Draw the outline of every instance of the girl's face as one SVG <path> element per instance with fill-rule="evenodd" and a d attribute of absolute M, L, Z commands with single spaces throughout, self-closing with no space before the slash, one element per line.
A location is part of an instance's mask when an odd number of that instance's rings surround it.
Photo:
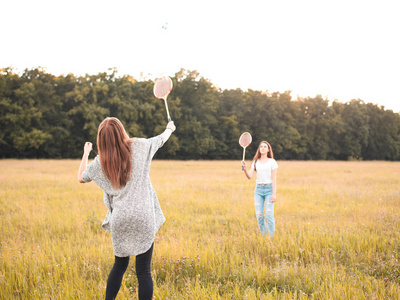
<path fill-rule="evenodd" d="M 268 153 L 269 149 L 268 145 L 265 143 L 261 143 L 260 147 L 259 145 L 260 152 L 261 154 L 265 154 Z"/>

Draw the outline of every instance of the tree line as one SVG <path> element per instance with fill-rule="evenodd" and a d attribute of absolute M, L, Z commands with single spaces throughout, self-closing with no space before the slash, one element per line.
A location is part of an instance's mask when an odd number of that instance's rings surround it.
<path fill-rule="evenodd" d="M 260 141 L 267 140 L 272 146 L 276 159 L 287 160 L 344 160 L 353 159 L 376 160 L 400 160 L 400 115 L 377 105 L 354 99 L 348 102 L 330 101 L 319 96 L 293 100 L 289 92 L 276 92 L 270 93 L 253 90 L 243 91 L 239 89 L 221 90 L 197 72 L 182 69 L 172 78 L 174 87 L 168 98 L 169 111 L 178 129 L 157 155 L 159 159 L 226 159 L 241 160 L 243 151 L 237 142 L 241 133 L 247 131 L 253 135 L 253 141 L 246 151 L 248 160 L 253 156 Z M 92 141 L 95 146 L 98 125 L 106 116 L 114 116 L 120 119 L 130 137 L 149 137 L 160 134 L 166 126 L 166 114 L 163 100 L 156 99 L 153 94 L 153 81 L 146 79 L 136 80 L 130 75 L 118 76 L 115 68 L 95 75 L 76 76 L 72 74 L 56 76 L 45 72 L 42 68 L 27 69 L 21 74 L 14 73 L 12 68 L 2 68 L 0 72 L 0 158 L 79 158 L 82 154 L 84 141 Z"/>

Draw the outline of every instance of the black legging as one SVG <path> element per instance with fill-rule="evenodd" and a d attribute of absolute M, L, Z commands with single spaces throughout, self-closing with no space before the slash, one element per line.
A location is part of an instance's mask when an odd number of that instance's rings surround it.
<path fill-rule="evenodd" d="M 136 273 L 138 280 L 138 294 L 140 300 L 145 300 L 152 299 L 153 293 L 153 283 L 151 275 L 151 263 L 153 248 L 153 244 L 148 251 L 140 255 L 136 256 Z M 129 257 L 119 257 L 115 256 L 115 262 L 113 267 L 111 271 L 108 278 L 106 292 L 106 300 L 114 300 L 118 294 L 121 284 L 123 276 L 128 266 L 129 262 Z"/>

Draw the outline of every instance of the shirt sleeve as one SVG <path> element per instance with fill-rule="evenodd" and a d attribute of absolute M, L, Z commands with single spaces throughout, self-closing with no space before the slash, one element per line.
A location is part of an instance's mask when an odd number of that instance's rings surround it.
<path fill-rule="evenodd" d="M 278 165 L 275 159 L 273 159 L 272 162 L 272 170 L 274 170 L 278 168 Z"/>
<path fill-rule="evenodd" d="M 255 169 L 255 161 L 253 161 L 250 168 L 253 169 Z"/>

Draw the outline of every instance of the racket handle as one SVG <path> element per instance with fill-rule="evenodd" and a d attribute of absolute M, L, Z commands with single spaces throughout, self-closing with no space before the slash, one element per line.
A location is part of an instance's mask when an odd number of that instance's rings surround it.
<path fill-rule="evenodd" d="M 244 170 L 244 166 L 242 166 L 242 172 Z"/>
<path fill-rule="evenodd" d="M 168 123 L 169 122 L 171 121 L 171 117 L 170 116 L 168 107 L 166 98 L 164 98 L 165 105 L 168 119 Z"/>

